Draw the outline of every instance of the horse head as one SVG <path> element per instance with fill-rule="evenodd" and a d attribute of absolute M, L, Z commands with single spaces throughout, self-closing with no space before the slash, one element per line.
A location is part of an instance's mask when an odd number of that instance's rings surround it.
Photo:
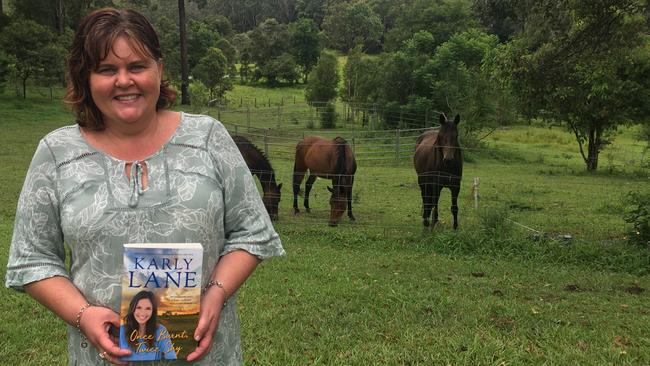
<path fill-rule="evenodd" d="M 328 185 L 327 189 L 331 192 L 330 203 L 331 210 L 330 213 L 329 226 L 336 227 L 341 217 L 345 211 L 347 206 L 347 201 L 345 193 L 340 185 L 336 186 L 335 184 L 335 188 L 329 187 Z"/>
<path fill-rule="evenodd" d="M 272 221 L 278 220 L 278 209 L 279 203 L 281 199 L 281 191 L 282 183 L 278 184 L 280 185 L 270 184 L 266 189 L 263 194 L 262 200 L 265 207 Z"/>
<path fill-rule="evenodd" d="M 437 143 L 441 150 L 442 150 L 443 160 L 446 163 L 453 161 L 460 158 L 460 145 L 458 139 L 458 129 L 457 127 L 460 121 L 460 117 L 457 113 L 453 121 L 449 121 L 444 114 L 440 114 L 440 124 L 441 126 L 438 133 Z"/>

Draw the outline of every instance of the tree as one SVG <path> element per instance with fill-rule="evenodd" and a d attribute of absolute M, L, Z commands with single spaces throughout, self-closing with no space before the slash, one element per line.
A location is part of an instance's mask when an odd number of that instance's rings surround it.
<path fill-rule="evenodd" d="M 371 9 L 369 5 L 361 1 L 356 1 L 349 3 L 343 2 L 331 4 L 327 9 L 327 12 L 323 20 L 322 27 L 326 37 L 326 41 L 329 47 L 346 52 L 359 44 L 363 45 L 364 50 L 374 51 L 378 51 L 380 42 L 383 32 L 383 25 L 378 15 Z"/>
<path fill-rule="evenodd" d="M 285 53 L 264 64 L 264 65 L 260 70 L 263 75 L 267 78 L 268 83 L 273 85 L 277 83 L 279 79 L 281 79 L 291 84 L 292 84 L 299 78 L 299 74 L 297 70 L 297 64 L 293 56 L 289 53 Z"/>
<path fill-rule="evenodd" d="M 317 62 L 321 51 L 321 41 L 318 29 L 315 23 L 310 19 L 302 18 L 292 24 L 291 28 L 293 53 L 296 63 L 301 67 L 305 81 L 311 70 Z"/>
<path fill-rule="evenodd" d="M 54 39 L 54 42 L 48 44 L 40 51 L 40 61 L 42 68 L 39 73 L 35 75 L 37 81 L 42 85 L 50 88 L 50 98 L 52 98 L 52 86 L 57 84 L 59 85 L 63 85 L 65 81 L 65 66 L 64 61 L 68 52 L 67 51 L 72 40 L 72 32 L 68 29 L 66 33 Z"/>
<path fill-rule="evenodd" d="M 378 58 L 374 57 L 370 57 L 361 51 L 361 47 L 357 46 L 349 52 L 348 58 L 343 70 L 344 83 L 342 95 L 342 99 L 351 103 L 365 103 L 377 101 L 381 89 L 382 81 L 380 62 Z"/>
<path fill-rule="evenodd" d="M 300 18 L 308 18 L 314 21 L 317 26 L 320 26 L 322 22 L 325 15 L 325 1 L 321 0 L 296 0 L 296 6 L 297 16 Z"/>
<path fill-rule="evenodd" d="M 2 93 L 9 78 L 10 69 L 9 68 L 10 59 L 9 58 L 4 51 L 0 49 L 0 93 Z"/>
<path fill-rule="evenodd" d="M 173 20 L 166 16 L 163 16 L 156 18 L 156 29 L 158 33 L 163 57 L 164 67 L 164 71 L 169 79 L 177 82 L 181 80 L 180 44 L 180 40 L 178 34 L 178 25 Z"/>
<path fill-rule="evenodd" d="M 381 98 L 382 102 L 395 102 L 400 105 L 406 104 L 414 91 L 414 84 L 412 79 L 413 69 L 413 58 L 403 51 L 398 51 L 393 53 L 383 55 L 381 65 L 382 75 Z"/>
<path fill-rule="evenodd" d="M 536 2 L 533 7 L 522 32 L 516 35 L 503 51 L 501 58 L 502 75 L 509 80 L 519 100 L 522 111 L 529 116 L 564 122 L 574 134 L 587 169 L 591 171 L 597 170 L 599 153 L 610 142 L 608 134 L 622 123 L 647 120 L 650 107 L 647 103 L 650 85 L 650 57 L 647 48 L 641 51 L 647 30 L 644 14 L 647 10 L 645 4 L 635 0 L 600 0 L 596 2 L 568 1 L 559 3 L 550 0 Z"/>
<path fill-rule="evenodd" d="M 263 22 L 272 18 L 281 23 L 290 23 L 296 19 L 296 13 L 295 0 L 276 0 L 272 1 L 266 0 L 212 0 L 209 5 L 214 12 L 223 15 L 229 19 L 234 29 L 239 33 L 248 31 L 258 26 Z"/>
<path fill-rule="evenodd" d="M 223 98 L 226 91 L 232 89 L 232 83 L 227 76 L 228 66 L 228 60 L 220 49 L 216 48 L 209 48 L 204 57 L 201 58 L 196 66 L 193 70 L 193 76 L 203 83 L 209 90 L 211 99 L 219 98 Z"/>
<path fill-rule="evenodd" d="M 499 37 L 500 42 L 505 42 L 516 33 L 522 30 L 524 20 L 529 6 L 533 0 L 474 0 L 472 7 L 475 15 L 488 30 Z"/>
<path fill-rule="evenodd" d="M 46 69 L 52 67 L 56 68 L 57 64 L 51 65 L 45 61 L 62 63 L 63 59 L 51 54 L 53 52 L 58 52 L 58 48 L 51 45 L 57 43 L 50 31 L 45 27 L 31 20 L 20 20 L 12 23 L 3 29 L 3 33 L 0 37 L 0 47 L 4 49 L 10 59 L 15 75 L 21 80 L 23 93 L 23 98 L 26 98 L 26 88 L 28 79 L 43 75 Z"/>
<path fill-rule="evenodd" d="M 204 22 L 195 20 L 190 20 L 188 23 L 187 36 L 188 58 L 188 66 L 191 71 L 207 53 L 209 49 L 215 47 L 220 48 L 227 58 L 230 53 L 231 49 L 228 49 L 228 54 L 226 54 L 224 48 L 230 46 L 225 44 L 223 49 L 217 45 L 222 38 L 221 35 L 214 31 Z"/>
<path fill-rule="evenodd" d="M 189 63 L 188 58 L 187 35 L 186 27 L 185 4 L 185 0 L 178 0 L 179 22 L 180 63 L 181 75 L 181 105 L 190 105 L 189 86 Z"/>
<path fill-rule="evenodd" d="M 477 27 L 479 25 L 472 13 L 470 0 L 414 0 L 411 4 L 400 7 L 396 14 L 395 25 L 387 32 L 384 49 L 391 50 L 396 50 L 401 48 L 403 42 L 409 39 L 414 34 L 419 31 L 424 30 L 430 33 L 434 38 L 435 46 L 439 45 L 448 40 L 451 35 L 469 29 Z"/>
<path fill-rule="evenodd" d="M 239 77 L 242 82 L 246 82 L 251 75 L 252 69 L 251 65 L 252 61 L 252 41 L 247 33 L 241 33 L 235 35 L 232 39 L 232 44 L 236 51 L 236 59 L 239 60 L 240 67 L 239 68 Z"/>
<path fill-rule="evenodd" d="M 308 82 L 305 95 L 308 102 L 329 102 L 335 99 L 337 95 L 337 89 L 339 81 L 338 66 L 338 61 L 335 54 L 325 51 L 323 51 L 315 68 L 313 69 L 308 78 Z"/>
<path fill-rule="evenodd" d="M 471 134 L 481 129 L 488 127 L 494 128 L 503 122 L 497 114 L 497 104 L 500 91 L 499 86 L 494 84 L 490 79 L 490 70 L 484 67 L 484 60 L 490 55 L 490 51 L 497 46 L 498 38 L 494 35 L 490 35 L 478 30 L 471 30 L 455 35 L 436 49 L 434 56 L 430 59 L 424 67 L 415 71 L 414 80 L 428 80 L 432 104 L 439 110 L 449 113 L 460 113 L 463 117 L 464 132 Z"/>
<path fill-rule="evenodd" d="M 267 73 L 275 68 L 267 67 L 267 64 L 272 62 L 283 54 L 291 52 L 291 35 L 288 26 L 284 24 L 280 24 L 276 19 L 268 19 L 251 31 L 249 36 L 251 41 L 251 60 L 256 64 L 257 68 L 256 72 L 259 77 L 266 77 L 269 82 L 274 82 L 275 76 Z"/>

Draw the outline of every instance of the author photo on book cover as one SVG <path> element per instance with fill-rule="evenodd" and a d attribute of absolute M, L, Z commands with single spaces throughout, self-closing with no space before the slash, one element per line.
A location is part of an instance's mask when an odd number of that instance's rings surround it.
<path fill-rule="evenodd" d="M 130 302 L 128 311 L 123 320 L 124 324 L 120 326 L 120 348 L 128 349 L 132 352 L 128 360 L 134 361 L 169 360 L 177 358 L 173 343 L 165 326 L 157 322 L 157 299 L 152 291 L 143 290 L 134 295 Z"/>
<path fill-rule="evenodd" d="M 134 11 L 105 8 L 90 13 L 78 25 L 67 60 L 67 93 L 65 99 L 72 111 L 71 125 L 52 131 L 41 139 L 31 161 L 18 202 L 6 275 L 6 286 L 28 294 L 67 323 L 68 364 L 82 366 L 109 364 L 127 365 L 121 358 L 133 354 L 132 348 L 119 345 L 122 257 L 124 243 L 201 243 L 203 248 L 202 287 L 199 316 L 191 335 L 196 345 L 185 359 L 152 361 L 151 365 L 239 365 L 243 363 L 236 293 L 262 260 L 284 254 L 280 239 L 273 227 L 248 168 L 226 128 L 212 117 L 171 110 L 176 94 L 164 77 L 164 59 L 156 31 L 144 16 Z"/>

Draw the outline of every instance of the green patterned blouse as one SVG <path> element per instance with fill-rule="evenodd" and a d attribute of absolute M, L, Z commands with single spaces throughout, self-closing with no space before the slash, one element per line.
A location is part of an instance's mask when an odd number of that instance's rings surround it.
<path fill-rule="evenodd" d="M 141 162 L 133 162 L 130 178 L 125 175 L 125 163 L 91 147 L 82 136 L 78 126 L 63 127 L 50 133 L 40 142 L 29 168 L 18 204 L 6 278 L 6 286 L 21 291 L 24 284 L 56 276 L 68 277 L 90 303 L 108 307 L 119 313 L 121 288 L 122 244 L 130 242 L 202 242 L 205 252 L 202 278 L 208 278 L 220 256 L 235 250 L 245 250 L 262 259 L 285 254 L 280 241 L 265 210 L 254 182 L 236 146 L 221 123 L 209 117 L 182 113 L 179 127 L 169 141 L 156 153 Z M 237 365 L 242 363 L 236 296 L 232 296 L 222 313 L 211 353 L 194 365 Z M 82 349 L 79 333 L 74 327 L 68 326 L 69 365 L 98 365 L 104 363 L 92 345 Z M 148 187 L 144 190 L 140 183 L 144 163 L 148 172 Z M 71 249 L 70 268 L 66 268 L 64 243 Z M 173 361 L 173 365 L 184 365 L 184 361 Z M 152 364 L 161 365 L 171 363 L 162 361 Z"/>

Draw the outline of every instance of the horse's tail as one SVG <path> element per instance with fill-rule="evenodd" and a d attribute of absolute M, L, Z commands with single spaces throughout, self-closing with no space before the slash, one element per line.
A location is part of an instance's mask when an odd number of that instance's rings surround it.
<path fill-rule="evenodd" d="M 333 141 L 335 143 L 337 152 L 337 160 L 336 164 L 335 173 L 337 177 L 336 181 L 337 181 L 334 185 L 338 186 L 342 186 L 346 179 L 348 173 L 347 164 L 347 155 L 346 153 L 349 146 L 348 142 L 344 138 L 340 137 L 336 137 Z"/>
<path fill-rule="evenodd" d="M 337 160 L 335 172 L 338 174 L 342 175 L 346 174 L 347 170 L 346 150 L 349 145 L 345 139 L 341 137 L 337 137 L 333 140 L 336 145 L 337 151 Z"/>

